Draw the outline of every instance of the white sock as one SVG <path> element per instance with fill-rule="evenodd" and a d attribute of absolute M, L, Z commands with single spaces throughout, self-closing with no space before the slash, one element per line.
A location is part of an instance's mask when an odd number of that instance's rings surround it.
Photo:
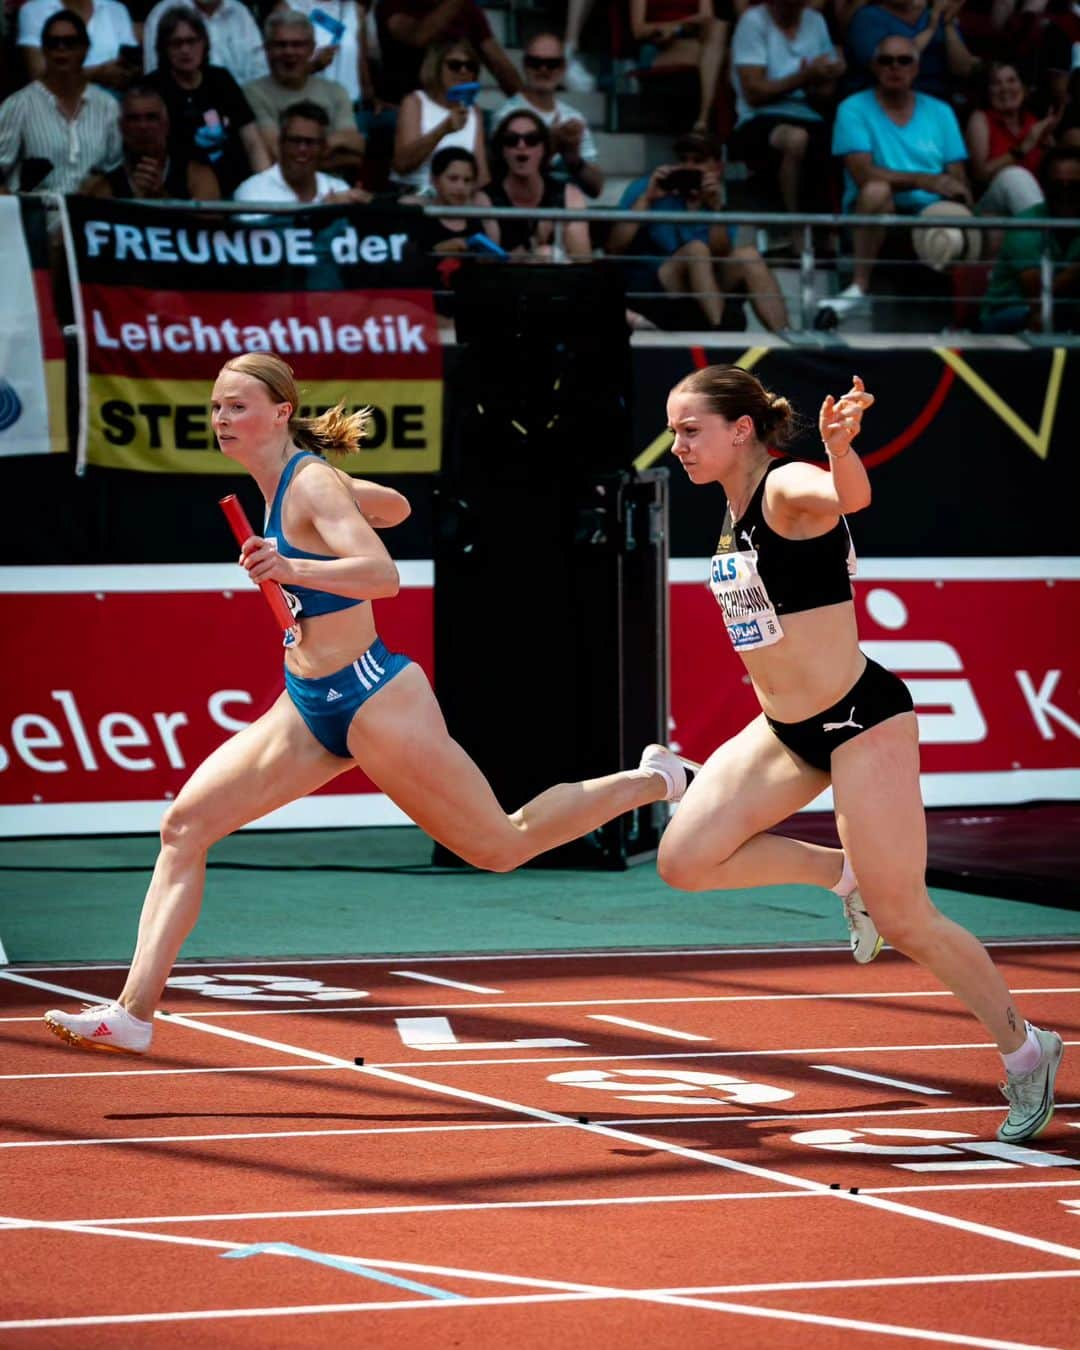
<path fill-rule="evenodd" d="M 1029 1023 L 1025 1023 L 1027 1031 L 1026 1039 L 1018 1049 L 1002 1056 L 1006 1071 L 1013 1075 L 1025 1075 L 1031 1073 L 1038 1065 L 1042 1056 L 1042 1048 L 1035 1034 L 1036 1029 Z"/>
<path fill-rule="evenodd" d="M 839 880 L 831 889 L 835 893 L 844 898 L 857 888 L 857 882 L 846 853 L 844 853 L 842 874 Z"/>
<path fill-rule="evenodd" d="M 150 1026 L 152 1023 L 136 1017 L 124 1005 L 117 1003 L 116 1005 L 120 1012 L 137 1024 L 141 1026 Z"/>

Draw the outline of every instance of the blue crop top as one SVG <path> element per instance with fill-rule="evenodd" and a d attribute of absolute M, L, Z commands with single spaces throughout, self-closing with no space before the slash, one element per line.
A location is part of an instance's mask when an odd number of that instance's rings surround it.
<path fill-rule="evenodd" d="M 288 558 L 334 561 L 336 557 L 306 551 L 292 545 L 285 536 L 282 524 L 282 512 L 286 493 L 299 465 L 308 458 L 322 459 L 312 451 L 303 451 L 292 457 L 285 465 L 267 515 L 263 537 L 276 539 L 279 555 Z M 360 599 L 343 596 L 300 585 L 283 586 L 294 614 L 305 619 L 346 609 L 366 602 Z"/>

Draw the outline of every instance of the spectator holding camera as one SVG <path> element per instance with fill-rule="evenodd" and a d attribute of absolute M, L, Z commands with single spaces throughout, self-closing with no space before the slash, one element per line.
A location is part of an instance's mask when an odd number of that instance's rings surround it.
<path fill-rule="evenodd" d="M 502 218 L 497 221 L 497 240 L 505 251 L 515 256 L 559 261 L 567 259 L 583 261 L 593 257 L 588 224 L 584 219 L 563 223 L 528 216 L 529 209 L 546 208 L 582 209 L 588 204 L 581 190 L 572 184 L 557 180 L 549 173 L 553 150 L 549 129 L 537 113 L 523 109 L 513 112 L 497 126 L 492 138 L 492 180 L 486 192 L 493 207 L 517 208 L 521 214 L 513 219 Z"/>
<path fill-rule="evenodd" d="M 487 182 L 488 176 L 482 117 L 475 104 L 479 60 L 473 47 L 466 41 L 432 46 L 425 55 L 421 70 L 421 87 L 406 95 L 401 105 L 396 126 L 393 160 L 393 176 L 415 193 L 424 191 L 429 185 L 431 160 L 437 149 L 453 146 L 468 150 L 476 159 L 481 186 Z"/>
<path fill-rule="evenodd" d="M 220 189 L 216 177 L 208 166 L 193 160 L 174 158 L 169 152 L 169 122 L 167 109 L 159 91 L 144 85 L 133 85 L 125 94 L 121 105 L 120 120 L 123 154 L 122 163 L 109 173 L 91 176 L 80 189 L 87 195 L 119 199 L 212 201 L 220 199 Z"/>
<path fill-rule="evenodd" d="M 873 59 L 874 86 L 842 100 L 837 111 L 832 152 L 843 160 L 845 177 L 842 212 L 862 215 L 943 213 L 962 216 L 971 214 L 972 197 L 965 169 L 967 152 L 954 111 L 946 102 L 914 90 L 918 72 L 918 59 L 914 43 L 907 37 L 893 36 L 883 39 Z M 871 274 L 885 240 L 885 227 L 873 226 L 854 230 L 855 259 L 853 283 L 837 295 L 820 302 L 817 323 L 823 327 L 869 309 L 868 293 Z M 917 253 L 922 239 L 958 238 L 961 246 L 975 247 L 958 228 L 949 235 L 933 232 L 927 227 L 914 233 Z M 936 255 L 925 259 L 938 268 L 953 260 Z"/>
<path fill-rule="evenodd" d="M 550 130 L 554 154 L 549 171 L 554 178 L 572 182 L 591 198 L 597 198 L 603 190 L 604 175 L 598 164 L 598 152 L 593 135 L 583 115 L 572 105 L 558 98 L 556 92 L 567 71 L 567 63 L 562 39 L 553 33 L 544 32 L 536 35 L 527 42 L 523 55 L 524 89 L 504 103 L 494 115 L 494 124 L 499 125 L 511 112 L 523 109 L 536 113 Z"/>
<path fill-rule="evenodd" d="M 116 90 L 125 89 L 137 76 L 141 66 L 141 55 L 128 9 L 118 0 L 73 0 L 66 4 L 61 0 L 27 0 L 18 11 L 18 44 L 29 80 L 40 79 L 44 72 L 45 62 L 41 44 L 42 27 L 46 19 L 62 10 L 76 14 L 84 23 L 89 44 L 82 75 L 89 81 Z"/>
<path fill-rule="evenodd" d="M 357 128 L 350 99 L 344 87 L 325 77 L 309 74 L 316 48 L 313 24 L 304 14 L 287 10 L 278 10 L 271 14 L 265 25 L 267 55 L 270 65 L 270 74 L 245 85 L 243 91 L 254 113 L 259 131 L 272 157 L 278 159 L 279 122 L 285 110 L 298 102 L 315 103 L 326 112 L 326 144 L 322 151 L 323 167 L 352 181 L 360 174 L 364 155 L 364 139 Z"/>
<path fill-rule="evenodd" d="M 73 193 L 88 174 L 113 169 L 122 159 L 117 100 L 99 87 L 88 82 L 83 67 L 90 44 L 85 24 L 77 13 L 62 10 L 45 20 L 40 37 L 44 66 L 41 77 L 0 102 L 0 184 L 9 191 L 48 190 Z"/>
<path fill-rule="evenodd" d="M 756 247 L 734 245 L 734 229 L 722 223 L 709 225 L 693 223 L 693 214 L 703 211 L 720 212 L 724 206 L 722 170 L 719 146 L 709 137 L 693 132 L 675 141 L 676 164 L 663 165 L 629 184 L 619 204 L 621 208 L 643 213 L 641 223 L 619 222 L 612 226 L 606 246 L 609 254 L 626 255 L 633 249 L 636 255 L 628 261 L 628 290 L 690 296 L 700 309 L 706 328 L 721 328 L 724 322 L 725 294 L 743 290 L 764 326 L 776 332 L 788 327 L 788 313 L 776 281 Z M 649 222 L 649 211 L 686 211 L 687 225 L 674 225 Z M 664 308 L 656 307 L 657 316 L 663 319 Z"/>
<path fill-rule="evenodd" d="M 257 129 L 251 108 L 232 75 L 224 68 L 208 63 L 209 42 L 206 28 L 197 10 L 176 6 L 163 15 L 157 30 L 158 67 L 146 81 L 162 95 L 168 111 L 170 123 L 170 153 L 181 159 L 192 158 L 211 167 L 218 181 L 223 196 L 228 197 L 245 178 L 270 166 L 272 161 Z"/>

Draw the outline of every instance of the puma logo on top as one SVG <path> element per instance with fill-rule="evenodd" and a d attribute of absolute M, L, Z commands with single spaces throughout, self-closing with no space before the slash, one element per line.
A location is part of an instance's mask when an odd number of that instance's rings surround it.
<path fill-rule="evenodd" d="M 748 548 L 753 549 L 752 535 L 756 529 L 756 525 L 748 531 L 744 530 L 740 532 L 740 537 L 745 541 Z"/>
<path fill-rule="evenodd" d="M 840 722 L 830 722 L 824 723 L 822 728 L 824 732 L 831 732 L 850 727 L 854 729 L 864 729 L 863 725 L 854 721 L 855 708 L 853 706 L 846 721 Z"/>

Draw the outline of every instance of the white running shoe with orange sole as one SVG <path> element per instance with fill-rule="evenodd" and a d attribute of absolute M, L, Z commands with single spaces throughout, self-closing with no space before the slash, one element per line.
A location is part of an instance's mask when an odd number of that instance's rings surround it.
<path fill-rule="evenodd" d="M 44 1014 L 45 1024 L 52 1033 L 79 1049 L 100 1050 L 117 1053 L 144 1054 L 149 1048 L 153 1029 L 151 1023 L 136 1018 L 117 1002 L 103 1004 L 85 1005 L 82 1012 L 72 1014 L 52 1009 Z"/>

